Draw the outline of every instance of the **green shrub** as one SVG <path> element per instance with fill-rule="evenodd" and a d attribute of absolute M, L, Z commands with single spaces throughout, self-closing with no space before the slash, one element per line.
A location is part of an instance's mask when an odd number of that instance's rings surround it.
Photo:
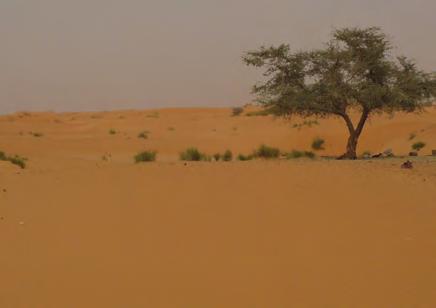
<path fill-rule="evenodd" d="M 258 149 L 254 151 L 254 156 L 258 158 L 263 158 L 267 159 L 278 158 L 280 154 L 280 150 L 278 148 L 270 147 L 265 145 L 261 145 Z"/>
<path fill-rule="evenodd" d="M 222 157 L 223 161 L 231 161 L 233 158 L 233 154 L 230 150 L 226 150 Z"/>
<path fill-rule="evenodd" d="M 109 132 L 110 135 L 114 135 L 118 132 L 114 129 L 110 129 Z"/>
<path fill-rule="evenodd" d="M 214 154 L 213 156 L 215 160 L 215 161 L 219 161 L 221 158 L 221 154 L 219 153 Z"/>
<path fill-rule="evenodd" d="M 11 156 L 7 156 L 5 152 L 0 151 L 0 161 L 7 161 L 20 167 L 23 169 L 26 167 L 26 160 L 28 159 L 18 156 L 19 155 Z"/>
<path fill-rule="evenodd" d="M 155 151 L 145 151 L 138 153 L 134 158 L 135 163 L 156 161 L 156 158 L 157 152 Z"/>
<path fill-rule="evenodd" d="M 148 137 L 149 131 L 143 131 L 138 134 L 138 138 L 147 139 L 148 139 Z"/>
<path fill-rule="evenodd" d="M 200 152 L 197 148 L 193 147 L 186 149 L 185 151 L 180 153 L 180 160 L 185 161 L 196 161 L 207 160 L 207 156 L 203 153 Z"/>
<path fill-rule="evenodd" d="M 418 151 L 419 151 L 426 146 L 426 143 L 420 141 L 418 142 L 417 142 L 412 145 L 412 149 Z"/>
<path fill-rule="evenodd" d="M 316 151 L 323 150 L 324 150 L 324 148 L 325 140 L 319 137 L 317 137 L 313 140 L 312 145 L 312 149 Z"/>
<path fill-rule="evenodd" d="M 312 159 L 315 158 L 315 154 L 313 152 L 307 151 L 303 151 L 293 150 L 292 152 L 288 153 L 287 152 L 286 158 L 289 159 L 293 159 L 302 158 L 304 157 Z"/>
<path fill-rule="evenodd" d="M 232 108 L 232 115 L 234 116 L 238 116 L 242 114 L 244 110 L 242 107 L 236 107 Z"/>
<path fill-rule="evenodd" d="M 247 155 L 239 154 L 237 158 L 240 161 L 248 161 L 253 159 L 255 157 L 252 155 Z"/>

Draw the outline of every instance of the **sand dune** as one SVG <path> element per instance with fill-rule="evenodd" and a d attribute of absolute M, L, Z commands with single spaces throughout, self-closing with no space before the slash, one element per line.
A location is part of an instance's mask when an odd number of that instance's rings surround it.
<path fill-rule="evenodd" d="M 294 149 L 309 150 L 313 138 L 318 136 L 326 139 L 326 148 L 320 155 L 337 155 L 343 152 L 346 140 L 345 125 L 338 119 L 318 120 L 318 125 L 293 127 L 305 121 L 297 118 L 287 121 L 266 117 L 231 116 L 230 109 L 167 109 L 159 110 L 82 113 L 19 113 L 0 117 L 0 150 L 28 157 L 28 168 L 23 170 L 7 162 L 0 163 L 0 307 L 369 307 L 436 307 L 436 159 L 420 157 L 414 160 L 415 168 L 410 170 L 399 169 L 404 159 L 357 161 L 313 160 L 183 163 L 178 161 L 178 153 L 189 146 L 196 146 L 210 154 L 228 149 L 236 153 L 249 153 L 261 143 L 279 147 L 286 152 Z M 359 151 L 380 152 L 390 147 L 398 156 L 406 154 L 415 140 L 427 142 L 422 155 L 436 148 L 436 108 L 419 115 L 376 116 L 372 118 L 360 141 Z M 158 162 L 135 165 L 132 156 L 143 149 L 158 150 Z M 148 131 L 148 139 L 137 138 L 141 131 Z"/>

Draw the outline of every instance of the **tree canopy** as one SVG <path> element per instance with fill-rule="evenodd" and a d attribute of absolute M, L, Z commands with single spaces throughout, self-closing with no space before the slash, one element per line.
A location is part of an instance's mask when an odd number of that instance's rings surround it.
<path fill-rule="evenodd" d="M 258 50 L 247 52 L 242 59 L 248 65 L 264 69 L 265 82 L 254 86 L 253 91 L 258 96 L 258 101 L 273 113 L 284 116 L 297 115 L 304 117 L 313 116 L 321 117 L 336 116 L 343 118 L 350 134 L 346 151 L 342 158 L 356 158 L 356 149 L 359 137 L 367 120 L 372 114 L 384 112 L 393 113 L 398 111 L 409 112 L 418 111 L 430 104 L 436 95 L 436 74 L 421 71 L 413 61 L 403 56 L 397 58 L 392 55 L 393 45 L 380 28 L 372 27 L 370 28 L 345 28 L 334 31 L 331 38 L 322 49 L 292 52 L 289 46 L 284 44 L 277 47 L 262 47 Z M 360 117 L 357 123 L 352 122 L 351 112 L 360 112 Z"/>

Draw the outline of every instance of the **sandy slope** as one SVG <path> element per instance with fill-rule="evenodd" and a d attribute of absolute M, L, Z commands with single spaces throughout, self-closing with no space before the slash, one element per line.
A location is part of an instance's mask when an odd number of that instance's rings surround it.
<path fill-rule="evenodd" d="M 297 129 L 291 126 L 302 121 L 296 118 L 291 123 L 264 117 L 231 117 L 227 108 L 63 114 L 19 114 L 0 117 L 0 149 L 29 157 L 28 168 L 24 170 L 0 161 L 0 307 L 273 307 L 436 307 L 436 159 L 417 158 L 414 170 L 400 170 L 401 159 L 374 161 L 262 161 L 219 163 L 177 163 L 177 153 L 192 144 L 211 154 L 228 148 L 236 152 L 248 152 L 263 142 L 285 149 L 309 149 L 313 137 L 320 136 L 327 140 L 326 155 L 342 153 L 345 140 L 344 125 L 338 120 L 321 120 L 319 125 Z M 436 109 L 421 115 L 401 115 L 392 119 L 374 117 L 363 137 L 360 150 L 381 151 L 389 147 L 399 154 L 408 152 L 413 141 L 408 140 L 411 132 L 428 144 L 424 152 L 436 147 Z M 159 162 L 134 166 L 132 156 L 143 148 L 159 150 Z M 150 130 L 149 140 L 137 138 L 138 132 Z M 33 137 L 29 132 L 43 132 L 43 137 Z M 109 153 L 112 159 L 103 162 L 102 156 Z M 110 135 L 109 129 L 116 129 L 118 134 Z"/>

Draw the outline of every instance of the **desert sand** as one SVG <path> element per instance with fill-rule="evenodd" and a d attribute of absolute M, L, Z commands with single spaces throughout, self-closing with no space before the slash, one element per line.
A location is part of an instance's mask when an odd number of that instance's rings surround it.
<path fill-rule="evenodd" d="M 314 136 L 326 139 L 326 149 L 317 155 L 339 155 L 345 150 L 346 126 L 338 119 L 322 119 L 312 126 L 293 127 L 303 119 L 282 120 L 267 116 L 231 116 L 231 109 L 174 109 L 85 113 L 22 113 L 0 116 L 0 150 L 28 158 L 26 170 L 6 162 L 0 162 L 0 308 L 155 307 L 436 307 L 436 158 L 427 157 L 436 146 L 436 109 L 432 108 L 419 115 L 374 116 L 367 126 L 360 142 L 359 151 L 380 152 L 391 148 L 396 155 L 407 155 L 414 140 L 427 143 L 410 170 L 400 169 L 403 158 L 345 161 L 314 159 L 231 162 L 179 162 L 177 153 L 192 145 L 209 154 L 230 149 L 235 154 L 247 154 L 263 143 L 289 151 L 293 149 L 309 150 Z M 133 155 L 142 150 L 158 150 L 158 160 L 152 163 L 134 164 Z M 137 138 L 141 131 L 148 131 L 148 139 Z"/>

